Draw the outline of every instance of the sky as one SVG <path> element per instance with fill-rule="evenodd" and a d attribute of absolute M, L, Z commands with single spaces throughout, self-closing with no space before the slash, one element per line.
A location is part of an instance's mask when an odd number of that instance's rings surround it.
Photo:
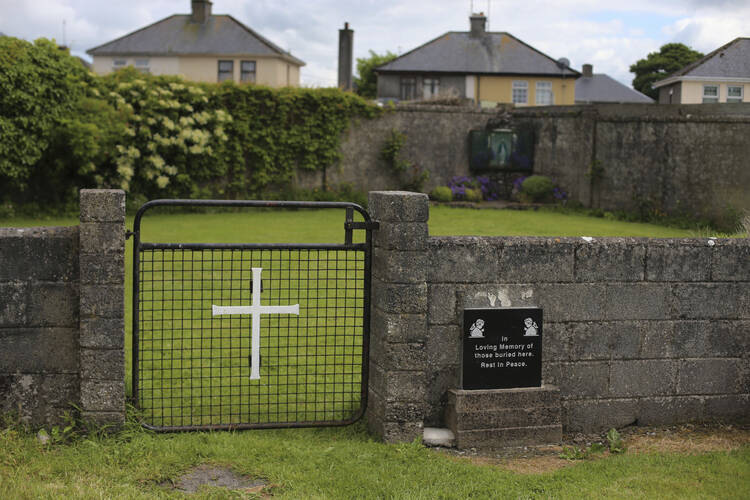
<path fill-rule="evenodd" d="M 230 15 L 307 63 L 301 70 L 302 84 L 309 86 L 337 86 L 338 31 L 347 21 L 354 32 L 354 58 L 367 57 L 370 50 L 380 53 L 391 52 L 402 54 L 449 31 L 468 31 L 470 12 L 482 12 L 488 16 L 488 30 L 508 32 L 555 59 L 567 57 L 575 70 L 587 63 L 593 64 L 594 73 L 605 73 L 630 87 L 633 77 L 628 66 L 667 43 L 680 42 L 706 54 L 739 36 L 750 36 L 750 0 L 630 0 L 616 3 L 597 0 L 371 0 L 213 0 L 213 13 Z M 73 53 L 90 61 L 85 51 L 176 13 L 189 14 L 191 0 L 0 0 L 0 33 L 32 41 L 38 37 L 52 38 L 71 47 Z"/>

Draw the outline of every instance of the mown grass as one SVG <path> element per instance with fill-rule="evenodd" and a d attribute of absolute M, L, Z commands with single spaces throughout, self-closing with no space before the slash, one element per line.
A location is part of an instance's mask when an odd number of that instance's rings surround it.
<path fill-rule="evenodd" d="M 41 446 L 34 437 L 10 428 L 0 432 L 0 498 L 158 498 L 183 497 L 181 493 L 160 484 L 174 480 L 195 466 L 206 463 L 229 467 L 237 473 L 264 480 L 273 487 L 268 492 L 275 498 L 351 499 L 358 498 L 430 499 L 501 498 L 746 498 L 750 493 L 750 448 L 744 447 L 736 451 L 686 455 L 667 453 L 614 455 L 541 474 L 519 474 L 491 465 L 479 465 L 467 460 L 425 448 L 417 443 L 390 445 L 375 442 L 360 424 L 344 428 L 273 430 L 157 435 L 134 429 L 112 437 L 87 437 L 68 444 Z M 193 498 L 254 498 L 251 494 L 206 488 Z"/>

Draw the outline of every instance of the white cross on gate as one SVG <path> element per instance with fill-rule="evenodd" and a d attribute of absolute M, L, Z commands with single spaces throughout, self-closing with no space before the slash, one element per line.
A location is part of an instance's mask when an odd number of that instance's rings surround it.
<path fill-rule="evenodd" d="M 261 306 L 261 278 L 262 268 L 258 268 L 252 267 L 252 273 L 253 277 L 252 282 L 252 292 L 251 297 L 252 305 L 248 306 L 222 306 L 212 305 L 212 315 L 250 314 L 252 316 L 251 321 L 251 372 L 250 379 L 255 380 L 260 379 L 260 373 L 259 369 L 260 361 L 260 324 L 261 314 L 292 314 L 299 315 L 299 304 L 284 306 Z"/>

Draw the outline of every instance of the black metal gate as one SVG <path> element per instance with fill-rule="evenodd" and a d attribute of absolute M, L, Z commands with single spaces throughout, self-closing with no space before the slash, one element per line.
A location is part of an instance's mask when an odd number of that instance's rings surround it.
<path fill-rule="evenodd" d="M 189 200 L 155 200 L 142 205 L 134 220 L 132 374 L 133 398 L 147 428 L 163 431 L 345 425 L 360 419 L 366 406 L 371 254 L 371 230 L 376 227 L 365 210 L 353 203 Z M 343 243 L 320 244 L 242 243 L 225 244 L 141 242 L 141 221 L 148 210 L 158 206 L 323 209 L 340 209 L 344 216 Z M 354 230 L 364 230 L 364 238 L 353 238 Z M 362 222 L 354 222 L 354 211 L 361 213 Z"/>

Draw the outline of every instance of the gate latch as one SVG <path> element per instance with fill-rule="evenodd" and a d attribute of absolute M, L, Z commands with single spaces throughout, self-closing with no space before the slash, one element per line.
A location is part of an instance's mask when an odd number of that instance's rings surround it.
<path fill-rule="evenodd" d="M 346 217 L 344 226 L 345 230 L 345 245 L 351 245 L 353 240 L 352 235 L 353 230 L 365 230 L 370 231 L 379 229 L 379 222 L 375 221 L 368 221 L 354 222 L 353 217 L 353 208 L 347 206 L 346 211 Z"/>

